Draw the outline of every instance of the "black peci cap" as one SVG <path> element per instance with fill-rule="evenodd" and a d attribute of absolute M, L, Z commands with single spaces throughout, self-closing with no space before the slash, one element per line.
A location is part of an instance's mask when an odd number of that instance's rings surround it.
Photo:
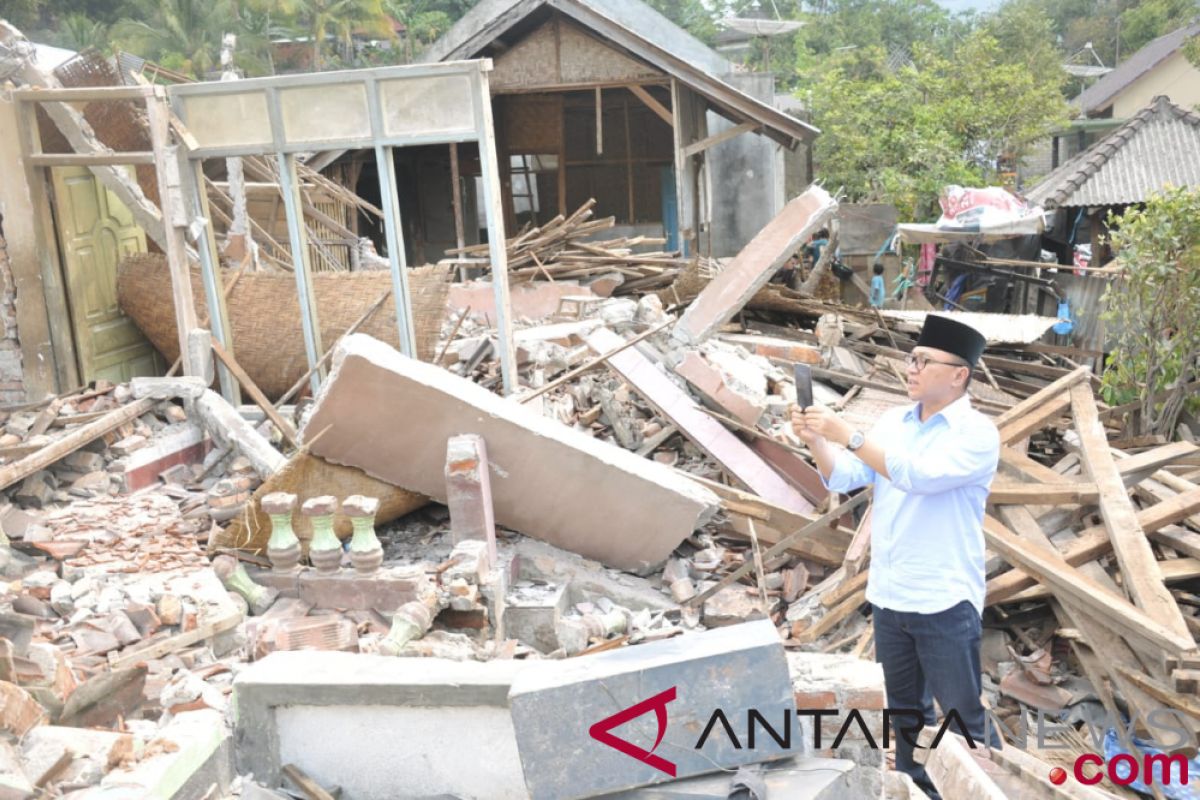
<path fill-rule="evenodd" d="M 977 329 L 948 317 L 928 314 L 917 342 L 917 346 L 935 348 L 955 355 L 963 359 L 972 367 L 976 366 L 985 349 L 986 339 Z"/>

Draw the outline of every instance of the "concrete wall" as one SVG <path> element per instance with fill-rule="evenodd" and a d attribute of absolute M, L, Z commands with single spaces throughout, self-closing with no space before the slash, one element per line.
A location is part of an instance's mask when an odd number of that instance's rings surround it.
<path fill-rule="evenodd" d="M 1200 71 L 1190 63 L 1181 51 L 1177 51 L 1158 66 L 1132 83 L 1114 99 L 1112 117 L 1119 119 L 1127 119 L 1149 104 L 1156 95 L 1167 95 L 1172 102 L 1185 108 L 1192 108 L 1200 103 Z"/>
<path fill-rule="evenodd" d="M 733 256 L 748 242 L 781 210 L 784 204 L 784 159 L 782 146 L 765 136 L 756 134 L 743 134 L 711 148 L 706 154 L 709 176 L 711 232 L 700 236 L 700 252 L 706 254 L 711 236 L 711 255 L 715 257 Z M 750 95 L 769 104 L 774 101 L 774 75 L 769 73 L 738 73 L 723 77 L 726 81 Z M 732 122 L 710 111 L 707 116 L 709 135 L 715 134 L 734 126 Z"/>
<path fill-rule="evenodd" d="M 2 227 L 0 227 L 0 404 L 15 404 L 23 402 L 25 398 L 25 387 L 22 368 L 22 357 L 18 335 L 18 328 L 16 312 L 16 289 Z"/>

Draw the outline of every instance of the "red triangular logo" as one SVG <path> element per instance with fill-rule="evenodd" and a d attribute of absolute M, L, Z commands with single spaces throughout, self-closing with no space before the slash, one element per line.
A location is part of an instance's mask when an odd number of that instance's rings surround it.
<path fill-rule="evenodd" d="M 589 730 L 589 735 L 596 740 L 652 767 L 672 777 L 676 777 L 676 764 L 653 754 L 665 735 L 667 723 L 667 713 L 666 704 L 676 699 L 676 686 L 629 707 L 592 725 Z M 648 751 L 614 735 L 609 731 L 646 713 L 653 709 L 655 713 L 658 727 L 658 733 L 653 747 Z"/>

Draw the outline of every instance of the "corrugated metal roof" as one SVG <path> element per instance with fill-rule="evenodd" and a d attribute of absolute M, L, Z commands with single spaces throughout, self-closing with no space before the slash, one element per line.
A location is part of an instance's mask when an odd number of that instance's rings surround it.
<path fill-rule="evenodd" d="M 1200 186 L 1200 116 L 1171 103 L 1165 96 L 1158 96 L 1147 106 L 1110 134 L 1054 171 L 1026 195 L 1029 201 L 1044 207 L 1124 205 L 1143 202 L 1166 186 Z"/>
<path fill-rule="evenodd" d="M 947 317 L 974 328 L 983 334 L 989 344 L 1028 344 L 1038 341 L 1058 320 L 1053 317 L 956 311 L 882 310 L 881 314 L 893 322 L 902 330 L 917 332 L 923 327 L 926 317 L 930 314 Z"/>
<path fill-rule="evenodd" d="M 1188 39 L 1200 33 L 1200 20 L 1157 38 L 1144 46 L 1106 75 L 1075 98 L 1072 104 L 1078 108 L 1083 115 L 1089 116 L 1108 107 L 1120 92 L 1182 47 Z"/>
<path fill-rule="evenodd" d="M 629 52 L 678 79 L 736 118 L 763 123 L 766 134 L 788 146 L 794 141 L 810 141 L 820 132 L 816 128 L 740 90 L 723 78 L 734 71 L 730 62 L 640 0 L 482 0 L 422 54 L 421 60 L 427 62 L 474 58 L 491 42 L 541 7 L 548 6 L 590 28 Z"/>

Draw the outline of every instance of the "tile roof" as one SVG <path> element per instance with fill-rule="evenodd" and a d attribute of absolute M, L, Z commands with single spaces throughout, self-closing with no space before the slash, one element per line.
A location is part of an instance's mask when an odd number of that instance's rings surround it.
<path fill-rule="evenodd" d="M 1158 96 L 1147 106 L 1105 137 L 1052 172 L 1025 196 L 1030 202 L 1045 207 L 1121 205 L 1144 202 L 1151 195 L 1167 186 L 1200 186 L 1200 115 L 1177 106 L 1164 96 Z"/>

